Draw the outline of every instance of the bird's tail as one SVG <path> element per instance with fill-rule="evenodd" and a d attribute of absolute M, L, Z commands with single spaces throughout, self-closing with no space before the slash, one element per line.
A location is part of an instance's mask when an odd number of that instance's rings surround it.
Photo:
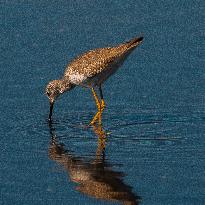
<path fill-rule="evenodd" d="M 142 42 L 143 38 L 144 37 L 139 37 L 135 38 L 127 42 L 126 43 L 129 48 L 132 48 L 137 46 Z"/>

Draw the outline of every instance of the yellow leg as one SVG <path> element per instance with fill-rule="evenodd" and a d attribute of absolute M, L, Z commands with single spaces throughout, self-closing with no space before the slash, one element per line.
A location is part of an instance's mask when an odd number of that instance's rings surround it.
<path fill-rule="evenodd" d="M 96 105 L 98 109 L 98 111 L 93 118 L 89 125 L 91 125 L 95 124 L 96 121 L 99 117 L 100 112 L 101 108 L 100 102 L 96 93 L 94 89 L 95 88 L 91 88 L 93 94 L 96 104 Z"/>
<path fill-rule="evenodd" d="M 90 127 L 90 125 L 94 125 L 97 119 L 99 119 L 100 112 L 98 111 L 93 118 L 89 125 Z"/>
<path fill-rule="evenodd" d="M 98 121 L 100 126 L 101 124 L 102 126 L 102 113 L 105 107 L 105 103 L 103 98 L 101 101 L 100 109 Z"/>
<path fill-rule="evenodd" d="M 105 107 L 105 103 L 103 99 L 101 100 L 101 104 L 96 93 L 94 89 L 95 88 L 91 88 L 96 104 L 96 105 L 98 109 L 98 111 L 93 118 L 89 125 L 91 125 L 95 124 L 95 123 L 98 118 L 99 125 L 103 124 L 102 123 L 102 113 Z"/>
<path fill-rule="evenodd" d="M 98 111 L 100 111 L 100 106 L 101 108 L 100 102 L 96 93 L 94 89 L 95 88 L 91 88 L 93 95 L 96 103 L 97 109 L 98 107 Z"/>
<path fill-rule="evenodd" d="M 101 111 L 103 111 L 105 107 L 105 103 L 103 98 L 101 101 Z"/>

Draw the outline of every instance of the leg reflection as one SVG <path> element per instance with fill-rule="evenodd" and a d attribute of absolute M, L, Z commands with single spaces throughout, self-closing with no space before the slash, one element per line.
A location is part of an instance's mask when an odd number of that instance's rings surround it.
<path fill-rule="evenodd" d="M 55 133 L 55 129 L 50 125 L 51 142 L 49 148 L 49 155 L 51 159 L 58 163 L 62 165 L 70 178 L 72 182 L 76 182 L 76 190 L 89 196 L 94 197 L 98 199 L 111 200 L 122 202 L 124 204 L 139 204 L 140 199 L 137 195 L 132 192 L 132 188 L 128 185 L 123 182 L 124 173 L 113 170 L 111 165 L 106 162 L 105 157 L 106 138 L 106 134 L 101 125 L 97 127 L 93 125 L 93 131 L 98 137 L 98 144 L 95 159 L 90 161 L 79 157 L 72 152 L 65 149 L 63 144 L 59 143 L 57 137 Z"/>

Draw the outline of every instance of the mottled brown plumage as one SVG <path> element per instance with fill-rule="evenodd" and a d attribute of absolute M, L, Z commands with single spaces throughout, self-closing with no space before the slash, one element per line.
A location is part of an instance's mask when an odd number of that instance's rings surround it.
<path fill-rule="evenodd" d="M 77 85 L 80 85 L 86 87 L 92 87 L 99 86 L 102 95 L 101 85 L 104 81 L 114 73 L 115 73 L 120 66 L 124 61 L 129 54 L 143 41 L 143 37 L 139 37 L 131 40 L 131 41 L 112 47 L 94 49 L 83 54 L 74 59 L 67 67 L 64 73 L 64 75 L 61 79 L 52 81 L 48 84 L 46 88 L 46 92 L 50 100 L 51 106 L 52 107 L 55 99 L 61 94 L 73 88 Z M 51 108 L 49 118 L 51 118 L 52 108 Z"/>
<path fill-rule="evenodd" d="M 94 86 L 102 84 L 107 78 L 115 72 L 124 61 L 125 59 L 131 52 L 142 40 L 142 38 L 136 38 L 136 39 L 114 47 L 101 48 L 89 51 L 81 55 L 72 61 L 68 66 L 65 71 L 64 76 L 70 78 L 71 83 L 75 84 L 90 85 Z"/>

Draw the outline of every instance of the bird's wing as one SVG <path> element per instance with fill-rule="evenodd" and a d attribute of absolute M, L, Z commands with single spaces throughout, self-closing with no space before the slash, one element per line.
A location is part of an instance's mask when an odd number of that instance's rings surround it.
<path fill-rule="evenodd" d="M 70 75 L 83 75 L 87 78 L 91 78 L 98 74 L 99 73 L 104 69 L 105 69 L 110 65 L 120 58 L 122 58 L 122 59 L 127 55 L 141 42 L 142 38 L 135 38 L 130 41 L 119 45 L 114 47 L 100 48 L 93 50 L 87 52 L 79 56 L 72 61 L 67 67 L 65 71 L 64 76 L 67 77 Z"/>
<path fill-rule="evenodd" d="M 119 53 L 116 49 L 109 47 L 107 48 L 102 48 L 89 51 L 79 56 L 72 61 L 68 66 L 65 71 L 64 76 L 66 77 L 70 75 L 75 74 L 86 75 L 86 77 L 90 78 L 101 72 L 107 66 L 114 60 Z"/>

